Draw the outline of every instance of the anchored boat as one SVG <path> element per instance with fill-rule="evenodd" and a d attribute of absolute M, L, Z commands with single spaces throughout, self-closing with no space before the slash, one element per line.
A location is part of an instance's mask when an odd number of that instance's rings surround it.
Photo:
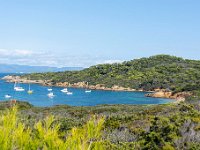
<path fill-rule="evenodd" d="M 69 91 L 67 90 L 69 89 L 65 88 L 61 90 L 61 92 L 66 93 Z"/>
<path fill-rule="evenodd" d="M 46 95 L 50 98 L 53 98 L 55 96 L 53 92 L 51 92 Z"/>

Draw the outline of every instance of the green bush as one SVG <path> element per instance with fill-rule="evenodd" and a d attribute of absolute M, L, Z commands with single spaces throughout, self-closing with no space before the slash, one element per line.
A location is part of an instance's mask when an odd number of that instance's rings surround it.
<path fill-rule="evenodd" d="M 59 132 L 60 127 L 59 123 L 55 122 L 54 116 L 49 116 L 45 119 L 35 123 L 34 128 L 27 126 L 20 121 L 17 115 L 17 108 L 13 106 L 10 110 L 6 110 L 0 116 L 0 149 L 10 150 L 17 149 L 32 150 L 30 149 L 36 150 L 36 149 L 61 150 L 65 149 L 70 150 L 91 150 L 89 149 L 98 150 L 104 149 L 104 148 L 101 130 L 103 129 L 104 119 L 103 117 L 99 117 L 93 116 L 83 127 L 79 128 L 73 128 L 68 134 Z M 64 138 L 60 135 L 65 135 Z"/>

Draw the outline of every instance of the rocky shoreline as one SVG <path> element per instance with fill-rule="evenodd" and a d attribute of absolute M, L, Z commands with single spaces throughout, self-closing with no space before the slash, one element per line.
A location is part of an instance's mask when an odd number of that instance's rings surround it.
<path fill-rule="evenodd" d="M 156 89 L 155 92 L 146 94 L 145 96 L 150 97 L 160 98 L 164 98 L 175 99 L 177 103 L 178 102 L 185 101 L 185 98 L 192 95 L 192 93 L 190 92 L 182 92 L 174 93 L 171 91 L 164 89 Z"/>
<path fill-rule="evenodd" d="M 10 82 L 27 83 L 36 84 L 40 84 L 44 86 L 48 86 L 65 87 L 81 88 L 85 88 L 93 90 L 100 90 L 117 91 L 143 91 L 142 89 L 140 90 L 133 89 L 129 88 L 125 88 L 120 86 L 114 85 L 114 86 L 110 88 L 106 87 L 105 86 L 104 84 L 90 85 L 89 85 L 85 82 L 79 82 L 71 84 L 72 83 L 66 82 L 59 82 L 54 84 L 49 80 L 30 80 L 26 78 L 22 78 L 19 76 L 6 76 L 1 79 L 7 81 L 5 82 Z"/>
<path fill-rule="evenodd" d="M 72 83 L 65 82 L 61 82 L 54 84 L 49 80 L 30 80 L 26 78 L 22 78 L 19 76 L 8 76 L 10 75 L 3 77 L 2 80 L 4 80 L 7 82 L 12 82 L 27 83 L 36 84 L 40 84 L 44 86 L 49 86 L 66 87 L 81 88 L 85 88 L 93 90 L 98 90 L 117 91 L 127 91 L 132 92 L 136 91 L 145 92 L 151 92 L 145 95 L 146 97 L 163 98 L 174 99 L 176 100 L 175 103 L 180 102 L 185 100 L 185 98 L 192 95 L 190 92 L 184 92 L 174 93 L 171 91 L 164 89 L 156 89 L 153 91 L 145 91 L 142 89 L 137 90 L 135 89 L 127 88 L 115 85 L 114 86 L 110 88 L 106 87 L 105 86 L 104 84 L 90 85 L 89 85 L 85 82 L 79 82 L 71 84 Z"/>

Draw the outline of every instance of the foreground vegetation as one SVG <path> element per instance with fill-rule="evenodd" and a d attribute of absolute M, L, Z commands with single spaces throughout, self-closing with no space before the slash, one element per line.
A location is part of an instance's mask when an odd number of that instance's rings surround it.
<path fill-rule="evenodd" d="M 64 150 L 62 149 L 75 150 L 103 149 L 105 147 L 101 143 L 101 134 L 102 126 L 105 120 L 102 118 L 97 119 L 95 116 L 90 120 L 84 126 L 80 128 L 72 128 L 68 133 L 64 133 L 60 131 L 60 123 L 56 122 L 53 116 L 47 116 L 46 119 L 38 121 L 31 129 L 31 126 L 26 126 L 21 120 L 20 122 L 17 113 L 17 107 L 13 106 L 15 107 L 11 107 L 9 111 L 7 110 L 1 114 L 0 119 L 0 149 L 10 150 L 17 149 L 25 149 L 29 150 L 34 149 L 32 150 L 41 149 L 53 149 L 51 150 L 57 149 Z"/>
<path fill-rule="evenodd" d="M 16 108 L 11 106 L 10 102 L 1 102 L 0 105 L 0 129 L 0 145 L 1 149 L 72 149 L 76 150 L 81 149 L 109 149 L 113 150 L 150 149 L 167 149 L 199 149 L 200 143 L 200 105 L 199 101 L 184 102 L 186 103 L 176 104 L 154 105 L 143 105 L 139 106 L 133 105 L 103 105 L 91 107 L 75 107 L 63 105 L 64 106 L 45 107 L 47 108 L 34 107 L 27 103 L 23 102 L 17 102 L 18 112 L 16 112 Z M 8 107 L 10 111 L 7 110 Z"/>
<path fill-rule="evenodd" d="M 71 71 L 52 73 L 36 73 L 26 76 L 32 79 L 37 80 L 51 80 L 53 84 L 60 82 L 64 82 L 75 83 L 79 82 L 84 81 L 89 83 L 89 85 L 103 84 L 107 87 L 111 87 L 114 85 L 116 85 L 128 88 L 148 90 L 153 90 L 158 88 L 163 89 L 169 89 L 175 92 L 190 91 L 195 93 L 199 93 L 200 85 L 200 61 L 195 60 L 191 60 L 185 59 L 178 57 L 166 55 L 158 55 L 147 58 L 136 59 L 131 61 L 126 61 L 122 63 L 108 64 L 97 65 L 80 71 Z"/>

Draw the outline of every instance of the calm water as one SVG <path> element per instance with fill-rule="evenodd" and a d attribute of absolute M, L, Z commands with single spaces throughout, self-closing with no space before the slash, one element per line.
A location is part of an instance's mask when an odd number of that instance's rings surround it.
<path fill-rule="evenodd" d="M 12 98 L 23 101 L 27 101 L 32 104 L 36 106 L 49 106 L 61 104 L 65 104 L 75 106 L 92 106 L 102 104 L 160 104 L 172 102 L 173 101 L 169 99 L 155 98 L 145 97 L 146 92 L 120 92 L 108 91 L 94 90 L 90 93 L 85 93 L 85 89 L 68 88 L 69 92 L 73 92 L 73 95 L 68 95 L 59 91 L 63 88 L 57 87 L 52 87 L 53 91 L 56 96 L 53 98 L 48 98 L 47 94 L 48 94 L 47 87 L 41 86 L 37 84 L 33 84 L 32 83 L 31 88 L 35 92 L 31 95 L 30 96 L 27 92 L 28 88 L 28 84 L 19 84 L 27 91 L 23 92 L 16 92 L 13 90 L 14 84 L 12 83 L 7 83 L 2 80 L 0 80 L 0 101 L 9 100 L 4 97 L 7 94 L 11 94 Z M 0 74 L 1 78 L 7 74 Z"/>

